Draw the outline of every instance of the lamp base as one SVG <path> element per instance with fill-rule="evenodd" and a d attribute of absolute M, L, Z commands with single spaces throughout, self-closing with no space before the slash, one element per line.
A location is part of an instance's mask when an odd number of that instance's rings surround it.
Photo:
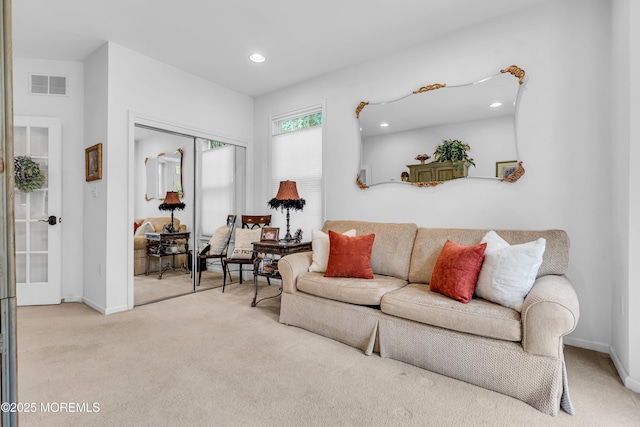
<path fill-rule="evenodd" d="M 290 236 L 289 235 L 288 239 L 286 235 L 285 237 L 279 240 L 279 243 L 294 243 L 297 241 L 294 239 Z"/>

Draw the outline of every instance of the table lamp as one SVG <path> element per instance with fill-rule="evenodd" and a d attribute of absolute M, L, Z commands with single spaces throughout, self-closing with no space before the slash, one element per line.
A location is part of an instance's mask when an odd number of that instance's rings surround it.
<path fill-rule="evenodd" d="M 174 210 L 182 210 L 185 208 L 185 204 L 181 202 L 178 193 L 174 191 L 168 191 L 165 196 L 163 203 L 158 206 L 159 210 L 166 211 L 171 211 L 171 223 L 164 226 L 164 231 L 171 233 L 178 231 L 174 226 Z"/>
<path fill-rule="evenodd" d="M 302 211 L 306 201 L 300 197 L 297 191 L 296 182 L 287 180 L 280 182 L 279 189 L 276 197 L 271 199 L 268 204 L 271 209 L 279 209 L 283 212 L 286 208 L 286 236 L 280 241 L 288 243 L 294 241 L 290 233 L 290 209 L 298 210 Z"/>

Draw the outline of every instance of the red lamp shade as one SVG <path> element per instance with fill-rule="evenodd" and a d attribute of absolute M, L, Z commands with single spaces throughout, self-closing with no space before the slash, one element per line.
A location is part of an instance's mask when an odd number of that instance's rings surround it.
<path fill-rule="evenodd" d="M 278 192 L 275 198 L 278 200 L 300 200 L 300 197 L 297 191 L 296 181 L 291 181 L 287 180 L 285 181 L 281 181 L 280 183 Z"/>
<path fill-rule="evenodd" d="M 175 205 L 183 203 L 180 200 L 178 193 L 173 191 L 168 191 L 165 196 L 164 201 L 165 205 Z"/>

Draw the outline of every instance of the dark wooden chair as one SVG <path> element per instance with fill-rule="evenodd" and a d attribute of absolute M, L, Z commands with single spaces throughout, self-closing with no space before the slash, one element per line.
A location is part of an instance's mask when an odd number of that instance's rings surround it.
<path fill-rule="evenodd" d="M 210 248 L 206 247 L 198 253 L 197 257 L 196 268 L 198 272 L 198 277 L 197 286 L 200 285 L 202 270 L 206 268 L 206 262 L 210 259 L 219 259 L 221 263 L 223 271 L 223 284 L 226 280 L 227 272 L 230 274 L 229 270 L 225 266 L 223 260 L 226 255 L 231 238 L 232 235 L 235 228 L 236 219 L 237 215 L 227 215 L 226 225 L 230 230 L 228 236 L 226 236 L 226 240 L 220 250 L 210 254 Z"/>
<path fill-rule="evenodd" d="M 250 229 L 261 228 L 270 225 L 271 215 L 241 215 L 241 228 Z M 243 283 L 243 270 L 243 266 L 250 266 L 252 272 L 255 259 L 255 255 L 254 253 L 250 259 L 237 259 L 226 257 L 222 258 L 223 270 L 229 271 L 229 276 L 231 281 L 231 276 L 229 268 L 229 264 L 238 266 L 239 282 Z M 222 290 L 223 294 L 226 284 L 226 273 L 223 279 L 223 286 Z"/>

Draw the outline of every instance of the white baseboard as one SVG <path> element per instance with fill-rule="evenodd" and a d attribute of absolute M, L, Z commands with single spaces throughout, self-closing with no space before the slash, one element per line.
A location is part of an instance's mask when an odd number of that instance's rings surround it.
<path fill-rule="evenodd" d="M 66 302 L 64 303 L 71 302 L 80 302 L 80 303 L 84 302 L 82 296 L 64 296 L 62 300 L 62 302 Z"/>
<path fill-rule="evenodd" d="M 128 306 L 126 305 L 120 305 L 122 306 L 111 307 L 106 309 L 104 314 L 108 315 L 129 310 Z"/>
<path fill-rule="evenodd" d="M 610 347 L 610 355 L 618 373 L 624 385 L 631 390 L 637 393 L 640 393 L 640 381 L 637 380 L 629 376 L 629 375 L 619 358 L 616 352 L 614 347 Z"/>
<path fill-rule="evenodd" d="M 83 297 L 82 302 L 102 314 L 105 314 L 106 309 L 100 305 L 91 300 L 87 298 Z"/>
<path fill-rule="evenodd" d="M 577 347 L 599 352 L 603 353 L 610 354 L 610 345 L 608 344 L 595 342 L 577 338 L 574 338 L 570 336 L 565 336 L 563 339 L 564 344 Z"/>

